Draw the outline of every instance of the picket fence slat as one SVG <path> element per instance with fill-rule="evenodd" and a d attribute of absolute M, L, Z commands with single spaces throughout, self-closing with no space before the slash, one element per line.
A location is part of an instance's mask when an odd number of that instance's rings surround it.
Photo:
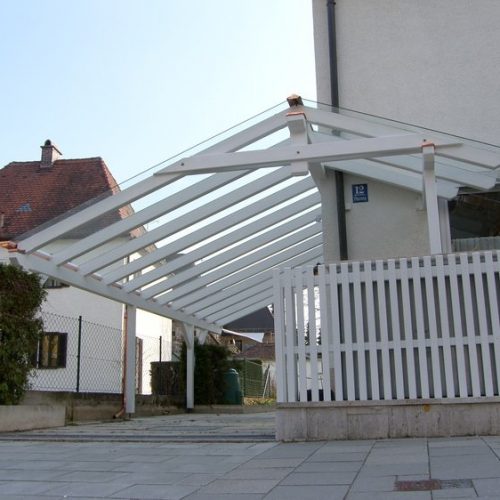
<path fill-rule="evenodd" d="M 276 361 L 278 402 L 362 400 L 474 397 L 499 396 L 500 368 L 500 326 L 499 316 L 500 251 L 488 251 L 456 254 L 322 265 L 276 270 L 273 277 L 276 338 Z"/>

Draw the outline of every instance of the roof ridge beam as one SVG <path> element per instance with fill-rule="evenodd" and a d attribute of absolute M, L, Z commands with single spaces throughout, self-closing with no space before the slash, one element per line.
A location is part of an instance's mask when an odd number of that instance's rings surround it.
<path fill-rule="evenodd" d="M 295 162 L 320 162 L 342 160 L 347 160 L 419 153 L 424 139 L 422 134 L 407 134 L 328 142 L 320 142 L 312 144 L 291 145 L 273 149 L 193 156 L 185 159 L 171 171 L 195 174 L 195 173 L 220 172 L 230 170 L 249 169 L 288 165 Z M 457 144 L 455 140 L 444 141 L 437 141 L 437 146 Z"/>

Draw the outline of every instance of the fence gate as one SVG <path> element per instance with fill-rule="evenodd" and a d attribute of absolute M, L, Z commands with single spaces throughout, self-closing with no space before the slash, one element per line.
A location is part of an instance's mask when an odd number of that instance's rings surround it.
<path fill-rule="evenodd" d="M 500 251 L 487 251 L 433 256 L 300 267 L 275 271 L 274 278 L 277 382 L 278 402 L 354 400 L 397 400 L 421 398 L 441 398 L 498 396 L 500 375 L 500 333 L 499 310 L 500 286 Z"/>

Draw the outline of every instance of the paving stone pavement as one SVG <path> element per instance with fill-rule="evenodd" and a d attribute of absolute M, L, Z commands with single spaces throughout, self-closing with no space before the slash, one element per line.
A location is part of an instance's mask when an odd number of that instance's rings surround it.
<path fill-rule="evenodd" d="M 135 419 L 131 421 L 81 425 L 43 431 L 0 434 L 0 499 L 32 500 L 75 499 L 161 499 L 274 500 L 278 499 L 417 500 L 468 498 L 500 499 L 500 436 L 486 437 L 345 441 L 301 443 L 278 443 L 273 440 L 274 413 L 238 415 L 205 415 L 193 414 Z"/>

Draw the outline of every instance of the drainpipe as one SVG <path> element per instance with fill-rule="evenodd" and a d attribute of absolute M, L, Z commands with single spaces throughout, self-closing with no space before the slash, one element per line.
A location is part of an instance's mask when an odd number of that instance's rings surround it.
<path fill-rule="evenodd" d="M 339 108 L 339 95 L 337 57 L 337 48 L 335 22 L 335 0 L 327 0 L 327 11 L 328 29 L 329 51 L 330 79 L 331 97 L 331 103 L 334 108 Z M 346 217 L 344 190 L 344 177 L 343 172 L 335 170 L 335 175 L 338 225 L 339 237 L 339 252 L 341 260 L 348 260 Z"/>

